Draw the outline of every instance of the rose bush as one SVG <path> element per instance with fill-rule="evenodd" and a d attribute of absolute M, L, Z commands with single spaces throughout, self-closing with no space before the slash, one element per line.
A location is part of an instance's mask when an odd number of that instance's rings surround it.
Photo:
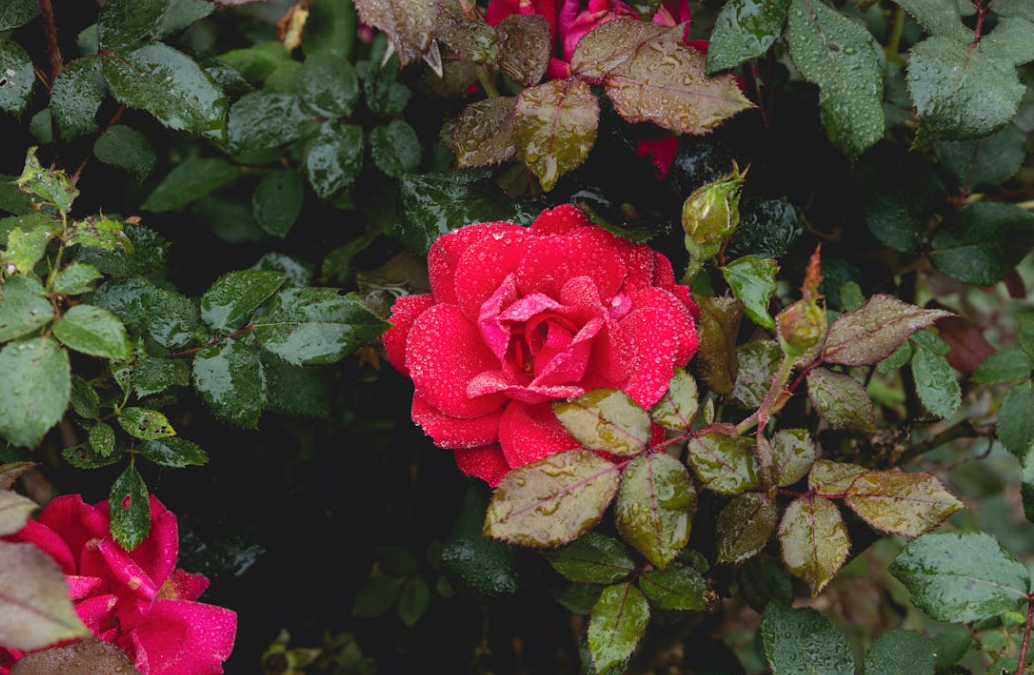
<path fill-rule="evenodd" d="M 602 387 L 624 389 L 640 406 L 649 407 L 662 397 L 675 367 L 686 364 L 697 350 L 696 319 L 699 312 L 686 286 L 676 284 L 670 261 L 647 246 L 623 240 L 594 225 L 578 209 L 565 205 L 543 212 L 529 228 L 503 222 L 469 225 L 438 239 L 428 254 L 431 294 L 400 297 L 393 307 L 392 326 L 383 339 L 390 362 L 415 382 L 412 417 L 440 447 L 453 449 L 460 469 L 495 486 L 508 470 L 578 446 L 555 418 L 550 403 Z"/>
<path fill-rule="evenodd" d="M 177 518 L 159 500 L 150 496 L 151 532 L 140 545 L 128 553 L 111 538 L 108 501 L 88 506 L 79 495 L 68 495 L 52 500 L 36 519 L 9 539 L 34 543 L 56 561 L 66 576 L 67 586 L 79 617 L 96 638 L 120 646 L 129 655 L 140 675 L 217 675 L 223 672 L 222 665 L 233 649 L 236 631 L 236 613 L 223 608 L 195 601 L 210 584 L 206 578 L 176 568 L 179 544 Z M 5 675 L 22 653 L 0 649 L 0 674 Z"/>

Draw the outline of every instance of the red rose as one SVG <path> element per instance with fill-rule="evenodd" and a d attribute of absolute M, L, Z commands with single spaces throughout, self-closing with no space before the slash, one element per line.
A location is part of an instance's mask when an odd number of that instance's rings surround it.
<path fill-rule="evenodd" d="M 655 404 L 664 393 L 675 366 L 684 365 L 697 351 L 696 319 L 698 310 L 686 287 L 675 284 L 671 262 L 647 246 L 631 243 L 594 226 L 577 208 L 567 205 L 543 212 L 529 229 L 503 222 L 469 225 L 438 239 L 428 254 L 431 294 L 402 297 L 393 305 L 392 328 L 383 336 L 388 358 L 397 369 L 410 376 L 416 386 L 411 416 L 440 447 L 453 449 L 460 469 L 496 485 L 508 470 L 578 446 L 554 418 L 550 403 L 602 387 L 623 389 L 644 408 Z"/>

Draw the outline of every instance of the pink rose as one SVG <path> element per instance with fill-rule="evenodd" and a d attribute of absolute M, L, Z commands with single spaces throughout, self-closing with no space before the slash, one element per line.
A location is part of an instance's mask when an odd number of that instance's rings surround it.
<path fill-rule="evenodd" d="M 118 645 L 130 656 L 141 675 L 221 675 L 222 664 L 232 651 L 236 630 L 235 612 L 195 601 L 208 586 L 208 579 L 175 568 L 178 552 L 177 517 L 151 496 L 151 529 L 148 537 L 129 554 L 111 538 L 108 501 L 92 506 L 85 504 L 79 494 L 56 498 L 44 508 L 37 521 L 32 521 L 9 539 L 34 543 L 62 567 L 77 614 L 97 639 Z M 0 649 L 0 674 L 7 672 L 6 668 L 22 654 Z"/>
<path fill-rule="evenodd" d="M 383 338 L 389 361 L 415 383 L 412 418 L 441 447 L 453 449 L 460 469 L 495 486 L 508 470 L 578 446 L 555 419 L 550 403 L 602 387 L 623 389 L 644 408 L 655 404 L 665 392 L 674 367 L 686 364 L 697 350 L 696 319 L 699 312 L 686 287 L 676 284 L 669 259 L 645 246 L 629 242 L 591 224 L 579 209 L 565 205 L 543 212 L 529 229 L 503 222 L 469 225 L 439 238 L 428 254 L 431 294 L 402 297 L 393 305 L 392 327 Z"/>

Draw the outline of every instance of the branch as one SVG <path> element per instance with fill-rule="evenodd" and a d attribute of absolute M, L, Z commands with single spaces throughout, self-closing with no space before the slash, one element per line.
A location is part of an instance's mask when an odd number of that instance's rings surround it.
<path fill-rule="evenodd" d="M 1025 668 L 1027 657 L 1027 653 L 1031 635 L 1032 623 L 1034 623 L 1034 594 L 1029 594 L 1027 599 L 1028 601 L 1028 609 L 1023 638 L 1022 640 L 1018 666 L 1015 675 L 1024 675 Z"/>
<path fill-rule="evenodd" d="M 39 0 L 39 4 L 43 20 L 48 46 L 48 53 L 51 65 L 51 77 L 50 81 L 51 87 L 63 68 L 63 61 L 60 50 L 57 33 L 57 29 L 51 0 Z"/>

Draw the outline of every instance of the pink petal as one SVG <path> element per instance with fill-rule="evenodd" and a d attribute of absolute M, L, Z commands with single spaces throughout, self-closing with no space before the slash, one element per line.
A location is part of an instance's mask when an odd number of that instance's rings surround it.
<path fill-rule="evenodd" d="M 512 304 L 517 298 L 516 282 L 513 274 L 508 274 L 498 288 L 482 305 L 478 317 L 478 328 L 485 343 L 495 356 L 502 362 L 505 358 L 510 343 L 511 333 L 510 327 L 502 321 L 501 315 L 504 307 Z"/>
<path fill-rule="evenodd" d="M 585 324 L 567 344 L 553 345 L 548 342 L 535 357 L 535 378 L 531 385 L 537 387 L 579 384 L 585 374 L 589 361 L 593 340 L 604 327 L 603 319 L 594 319 Z"/>
<path fill-rule="evenodd" d="M 103 630 L 107 630 L 105 624 L 111 617 L 117 602 L 117 596 L 113 594 L 108 594 L 89 598 L 75 604 L 75 610 L 81 621 L 94 635 L 99 637 Z"/>
<path fill-rule="evenodd" d="M 483 416 L 471 419 L 461 419 L 448 416 L 440 412 L 418 395 L 414 395 L 411 412 L 413 421 L 422 427 L 423 431 L 434 440 L 435 445 L 444 448 L 473 448 L 497 443 L 499 422 L 501 415 L 501 409 Z"/>
<path fill-rule="evenodd" d="M 467 419 L 480 417 L 492 412 L 502 405 L 504 398 L 499 395 L 470 398 L 467 393 L 468 383 L 478 374 L 498 367 L 498 360 L 485 345 L 477 328 L 456 305 L 438 304 L 423 312 L 414 323 L 408 339 L 406 362 L 417 391 L 426 401 L 446 415 Z"/>
<path fill-rule="evenodd" d="M 136 655 L 135 662 L 142 675 L 220 675 L 223 671 L 222 664 L 231 654 L 235 639 L 237 624 L 236 614 L 230 610 L 206 604 L 179 600 L 158 599 L 154 604 L 145 622 L 133 630 L 131 635 Z"/>
<path fill-rule="evenodd" d="M 102 512 L 84 503 L 80 494 L 57 497 L 42 510 L 38 519 L 39 523 L 48 527 L 65 542 L 74 557 L 76 557 L 90 539 L 108 536 L 109 525 L 106 510 Z"/>
<path fill-rule="evenodd" d="M 102 582 L 101 578 L 85 576 L 66 575 L 65 579 L 69 594 L 73 601 L 77 601 L 82 600 L 99 588 Z"/>
<path fill-rule="evenodd" d="M 404 375 L 409 375 L 408 370 L 405 365 L 405 352 L 408 335 L 413 323 L 421 313 L 433 305 L 434 301 L 432 294 L 403 296 L 397 299 L 393 305 L 391 319 L 392 327 L 384 333 L 382 340 L 388 359 L 395 368 Z"/>
<path fill-rule="evenodd" d="M 675 285 L 670 290 L 689 310 L 695 321 L 699 322 L 700 318 L 700 309 L 696 302 L 691 298 L 688 286 L 680 285 Z"/>
<path fill-rule="evenodd" d="M 6 538 L 12 541 L 28 542 L 34 544 L 58 563 L 65 575 L 76 575 L 77 563 L 67 544 L 53 530 L 37 521 L 29 520 L 19 532 Z"/>
<path fill-rule="evenodd" d="M 547 69 L 547 79 L 568 79 L 572 73 L 569 63 L 560 59 L 551 56 Z"/>
<path fill-rule="evenodd" d="M 688 0 L 664 0 L 652 19 L 653 23 L 668 26 L 673 26 L 683 23 L 687 23 L 691 21 L 691 12 Z"/>
<path fill-rule="evenodd" d="M 486 20 L 490 25 L 494 26 L 509 16 L 517 13 L 520 0 L 490 0 L 486 10 Z"/>
<path fill-rule="evenodd" d="M 674 329 L 672 335 L 678 340 L 678 348 L 675 354 L 674 364 L 681 366 L 686 364 L 696 352 L 698 344 L 695 319 L 686 305 L 671 292 L 660 288 L 647 288 L 639 291 L 632 297 L 634 309 L 639 309 L 647 307 L 652 307 L 661 311 L 667 316 L 669 323 Z"/>
<path fill-rule="evenodd" d="M 654 262 L 655 262 L 653 285 L 670 290 L 675 286 L 675 278 L 672 264 L 666 256 L 658 252 L 655 252 Z"/>
<path fill-rule="evenodd" d="M 473 397 L 484 397 L 496 395 L 503 393 L 509 398 L 519 401 L 533 404 L 555 399 L 575 397 L 585 393 L 585 387 L 570 385 L 545 386 L 531 385 L 523 385 L 514 383 L 511 377 L 502 371 L 487 371 L 480 374 L 471 380 L 468 389 L 468 394 Z"/>
<path fill-rule="evenodd" d="M 557 420 L 549 403 L 530 405 L 514 401 L 504 410 L 500 424 L 500 444 L 507 463 L 512 467 L 518 467 L 538 460 L 561 451 L 578 447 L 577 442 L 569 436 Z"/>
<path fill-rule="evenodd" d="M 659 180 L 664 180 L 677 154 L 679 146 L 678 137 L 669 132 L 657 130 L 656 133 L 643 132 L 637 135 L 637 153 L 639 157 L 648 158 L 655 168 L 655 177 Z"/>
<path fill-rule="evenodd" d="M 583 227 L 591 227 L 592 223 L 581 210 L 570 204 L 562 204 L 554 208 L 545 210 L 538 216 L 529 229 L 533 235 L 544 236 L 566 234 Z"/>
<path fill-rule="evenodd" d="M 503 233 L 524 230 L 520 226 L 504 222 L 488 223 L 469 225 L 439 237 L 431 247 L 428 253 L 428 271 L 432 293 L 437 303 L 456 303 L 456 268 L 460 257 L 467 248 L 497 233 Z"/>
<path fill-rule="evenodd" d="M 142 568 L 117 544 L 112 539 L 106 539 L 99 542 L 98 549 L 108 566 L 113 576 L 122 584 L 139 597 L 150 600 L 157 596 L 158 587 Z"/>
<path fill-rule="evenodd" d="M 682 322 L 669 314 L 652 306 L 635 310 L 622 320 L 621 327 L 631 338 L 636 350 L 633 371 L 626 384 L 622 388 L 642 407 L 649 408 L 662 397 L 673 374 L 673 367 L 680 342 L 674 336 Z"/>
<path fill-rule="evenodd" d="M 485 481 L 492 487 L 496 487 L 510 469 L 502 452 L 498 445 L 490 445 L 485 447 L 466 449 L 457 449 L 453 451 L 457 465 L 465 475 L 477 477 Z"/>
<path fill-rule="evenodd" d="M 459 255 L 455 270 L 455 294 L 459 305 L 470 319 L 475 319 L 479 317 L 483 304 L 496 293 L 509 275 L 517 270 L 526 249 L 528 237 L 527 230 L 514 226 L 516 230 L 508 231 L 497 230 L 477 241 L 472 243 Z"/>
<path fill-rule="evenodd" d="M 186 572 L 181 569 L 175 569 L 159 590 L 158 597 L 165 599 L 175 599 L 192 601 L 199 598 L 208 587 L 210 582 L 206 577 Z"/>
<path fill-rule="evenodd" d="M 176 516 L 163 505 L 153 494 L 150 498 L 151 518 L 151 530 L 143 542 L 130 553 L 130 557 L 143 570 L 156 586 L 160 587 L 174 570 L 178 556 L 178 526 Z"/>
<path fill-rule="evenodd" d="M 598 227 L 578 229 L 563 235 L 537 238 L 532 241 L 518 271 L 518 288 L 522 294 L 543 293 L 557 299 L 564 284 L 573 277 L 588 276 L 595 282 L 601 297 L 609 298 L 621 288 L 627 274 L 627 268 L 622 258 L 620 245 L 615 244 L 616 238 Z"/>

